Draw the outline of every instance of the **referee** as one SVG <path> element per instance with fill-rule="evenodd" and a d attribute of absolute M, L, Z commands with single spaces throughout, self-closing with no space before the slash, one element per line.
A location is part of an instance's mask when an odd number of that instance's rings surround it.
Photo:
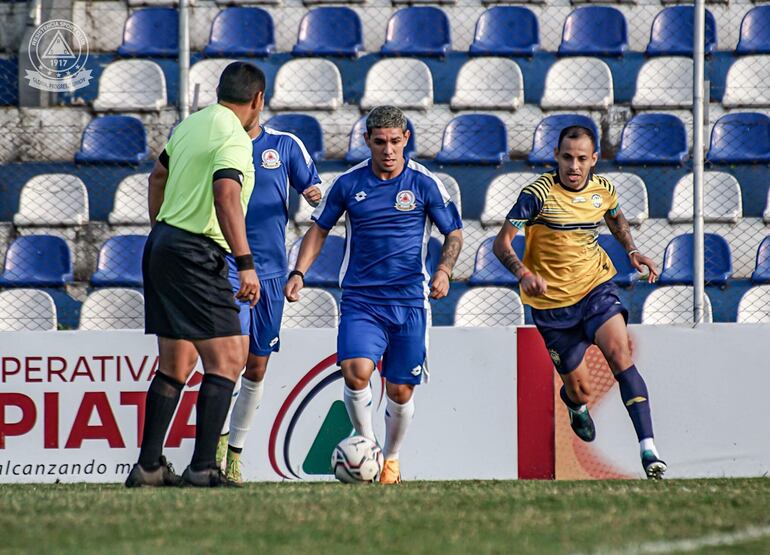
<path fill-rule="evenodd" d="M 233 253 L 241 286 L 235 297 L 256 304 L 259 298 L 260 286 L 246 237 L 244 213 L 255 183 L 251 141 L 247 132 L 256 122 L 264 101 L 265 78 L 260 70 L 248 63 L 234 62 L 224 69 L 217 89 L 218 103 L 190 116 L 178 125 L 149 177 L 148 207 L 152 229 L 146 244 L 143 257 L 146 333 L 158 336 L 159 367 L 147 393 L 140 455 L 126 481 L 126 487 L 188 485 L 206 487 L 229 485 L 215 465 L 215 453 L 220 431 L 228 411 L 236 380 L 246 361 L 238 310 L 228 278 L 227 253 Z M 195 446 L 191 462 L 180 479 L 162 455 L 163 442 L 183 388 L 199 357 L 203 360 L 204 376 L 197 399 Z"/>

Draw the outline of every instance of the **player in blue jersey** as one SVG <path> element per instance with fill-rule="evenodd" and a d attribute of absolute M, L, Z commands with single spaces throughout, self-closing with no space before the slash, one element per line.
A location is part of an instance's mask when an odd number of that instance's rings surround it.
<path fill-rule="evenodd" d="M 437 300 L 447 295 L 451 273 L 462 246 L 462 221 L 442 182 L 423 166 L 404 157 L 404 149 L 410 136 L 404 114 L 393 106 L 379 106 L 367 116 L 365 138 L 372 157 L 335 178 L 313 215 L 314 223 L 304 237 L 297 260 L 286 286 L 286 298 L 291 302 L 298 300 L 304 283 L 304 275 L 317 257 L 330 230 L 346 211 L 346 253 L 339 277 L 342 290 L 340 327 L 338 331 L 337 358 L 345 381 L 343 397 L 348 414 L 358 434 L 374 440 L 369 381 L 378 361 L 382 358 L 382 375 L 386 381 L 387 406 L 385 414 L 386 434 L 383 450 L 385 461 L 380 483 L 400 483 L 399 451 L 414 412 L 413 388 L 427 378 L 426 345 L 428 296 Z M 440 261 L 431 278 L 425 265 L 427 245 L 433 223 L 445 237 Z"/>
<path fill-rule="evenodd" d="M 217 452 L 217 464 L 225 463 L 225 474 L 229 483 L 241 483 L 240 455 L 263 394 L 264 378 L 271 353 L 280 350 L 280 331 L 284 302 L 283 290 L 288 271 L 285 243 L 286 226 L 288 221 L 289 187 L 293 188 L 315 207 L 321 199 L 320 179 L 314 163 L 302 141 L 294 135 L 255 125 L 249 133 L 252 139 L 255 174 L 255 186 L 249 201 L 246 217 L 246 232 L 261 287 L 261 296 L 252 310 L 248 302 L 240 302 L 241 329 L 245 337 L 244 349 L 248 349 L 247 365 L 241 380 L 241 386 L 231 410 L 229 425 L 225 424 Z M 235 292 L 238 285 L 238 276 L 234 259 L 228 259 L 230 266 L 230 279 Z"/>

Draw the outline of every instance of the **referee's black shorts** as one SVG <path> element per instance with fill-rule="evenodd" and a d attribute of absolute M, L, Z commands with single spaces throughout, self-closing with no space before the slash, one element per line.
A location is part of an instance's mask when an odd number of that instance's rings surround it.
<path fill-rule="evenodd" d="M 242 333 L 236 304 L 228 277 L 228 268 L 225 251 L 210 238 L 183 230 L 159 221 L 153 228 L 146 243 L 142 260 L 145 306 L 145 332 L 167 338 L 196 340 L 237 335 Z"/>

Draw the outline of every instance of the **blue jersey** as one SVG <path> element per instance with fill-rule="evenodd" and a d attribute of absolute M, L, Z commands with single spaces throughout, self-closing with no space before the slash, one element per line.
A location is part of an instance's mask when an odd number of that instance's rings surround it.
<path fill-rule="evenodd" d="M 255 172 L 255 185 L 249 201 L 245 220 L 248 242 L 255 261 L 255 268 L 260 279 L 269 279 L 286 276 L 288 269 L 285 244 L 286 225 L 288 221 L 289 185 L 301 194 L 307 188 L 320 183 L 320 179 L 313 161 L 301 140 L 292 134 L 277 131 L 263 127 L 262 132 L 252 141 Z"/>
<path fill-rule="evenodd" d="M 422 165 L 407 159 L 403 173 L 393 179 L 380 180 L 372 172 L 370 159 L 350 169 L 335 179 L 313 215 L 313 220 L 323 229 L 331 229 L 346 211 L 346 250 L 340 273 L 340 284 L 343 289 L 343 298 L 358 298 L 372 303 L 406 306 L 426 306 L 429 291 L 427 285 L 430 277 L 424 265 L 433 222 L 444 235 L 462 227 L 462 221 L 442 182 Z"/>

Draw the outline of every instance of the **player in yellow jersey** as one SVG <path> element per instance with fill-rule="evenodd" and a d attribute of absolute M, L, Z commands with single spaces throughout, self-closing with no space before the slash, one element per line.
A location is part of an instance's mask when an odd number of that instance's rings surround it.
<path fill-rule="evenodd" d="M 522 301 L 531 306 L 534 322 L 543 338 L 563 383 L 560 395 L 568 410 L 572 428 L 583 441 L 594 441 L 595 427 L 587 408 L 591 387 L 584 355 L 590 344 L 596 344 L 603 353 L 619 385 L 622 398 L 638 436 L 643 467 L 648 478 L 661 478 L 667 467 L 660 458 L 654 443 L 648 391 L 644 381 L 633 363 L 626 326 L 628 314 L 612 281 L 616 271 L 609 257 L 597 242 L 599 226 L 603 218 L 614 237 L 624 246 L 633 266 L 640 272 L 647 270 L 649 283 L 654 282 L 658 275 L 655 263 L 639 251 L 634 244 L 628 222 L 621 211 L 615 187 L 606 178 L 592 173 L 597 161 L 596 138 L 591 130 L 576 125 L 562 130 L 555 153 L 559 170 L 544 174 L 523 189 L 494 242 L 494 252 L 504 266 L 519 278 Z M 519 260 L 511 245 L 513 238 L 522 227 L 526 233 L 524 261 Z"/>

